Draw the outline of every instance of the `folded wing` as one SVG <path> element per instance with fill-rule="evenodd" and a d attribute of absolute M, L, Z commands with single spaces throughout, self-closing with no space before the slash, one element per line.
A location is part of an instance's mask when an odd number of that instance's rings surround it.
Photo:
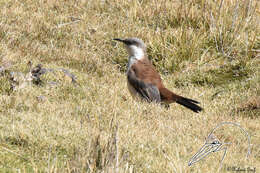
<path fill-rule="evenodd" d="M 139 79 L 137 77 L 132 69 L 129 69 L 127 77 L 128 79 L 129 84 L 134 88 L 139 95 L 140 97 L 149 102 L 161 102 L 160 93 L 157 87 L 154 85 L 150 83 L 146 83 Z"/>

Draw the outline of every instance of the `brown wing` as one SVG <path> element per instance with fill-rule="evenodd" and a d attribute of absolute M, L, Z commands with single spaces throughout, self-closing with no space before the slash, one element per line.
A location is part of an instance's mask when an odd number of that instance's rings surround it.
<path fill-rule="evenodd" d="M 143 59 L 145 60 L 139 60 L 138 63 L 132 65 L 132 69 L 133 69 L 135 74 L 137 78 L 147 83 L 151 84 L 155 86 L 159 89 L 163 87 L 162 81 L 160 76 L 158 72 L 157 72 L 155 68 L 148 59 Z"/>
<path fill-rule="evenodd" d="M 142 80 L 136 76 L 136 74 L 134 68 L 131 67 L 128 72 L 127 76 L 129 84 L 133 87 L 138 94 L 145 100 L 149 102 L 154 102 L 152 101 L 159 102 L 161 101 L 159 89 L 154 85 L 151 83 L 147 83 Z"/>

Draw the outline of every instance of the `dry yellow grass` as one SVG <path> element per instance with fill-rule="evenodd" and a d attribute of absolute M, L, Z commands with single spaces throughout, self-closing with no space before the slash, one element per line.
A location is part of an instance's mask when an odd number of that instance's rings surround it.
<path fill-rule="evenodd" d="M 227 167 L 256 168 L 256 172 L 260 172 L 260 110 L 244 106 L 252 102 L 252 98 L 258 98 L 260 94 L 260 68 L 259 52 L 260 48 L 259 5 L 258 0 L 244 1 L 204 1 L 136 0 L 130 1 L 106 0 L 94 1 L 86 0 L 76 1 L 1 1 L 0 2 L 0 66 L 6 68 L 5 72 L 0 73 L 0 172 L 177 172 L 217 172 L 223 151 L 212 154 L 207 158 L 189 167 L 188 161 L 204 143 L 207 136 L 214 127 L 221 122 L 237 122 L 251 135 L 252 152 L 248 160 L 245 159 L 247 144 L 244 137 L 238 129 L 227 127 L 219 137 L 224 137 L 232 142 L 220 172 L 230 172 Z M 172 104 L 169 110 L 155 104 L 138 103 L 131 98 L 126 86 L 125 71 L 126 53 L 122 46 L 112 41 L 114 37 L 124 38 L 132 36 L 142 38 L 147 45 L 149 56 L 162 75 L 165 85 L 176 93 L 200 101 L 205 110 L 198 115 L 176 104 Z M 74 86 L 62 72 L 48 73 L 42 76 L 43 84 L 40 86 L 32 84 L 16 91 L 10 91 L 9 71 L 28 73 L 29 69 L 27 64 L 30 60 L 35 65 L 41 63 L 46 68 L 65 68 L 77 76 L 78 85 Z M 56 81 L 58 85 L 50 86 L 48 82 Z"/>

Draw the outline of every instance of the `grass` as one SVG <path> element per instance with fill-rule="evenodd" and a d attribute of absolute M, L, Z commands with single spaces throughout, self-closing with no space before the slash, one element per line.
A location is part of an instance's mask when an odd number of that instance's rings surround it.
<path fill-rule="evenodd" d="M 259 99 L 260 93 L 260 52 L 259 2 L 255 0 L 245 1 L 197 1 L 154 1 L 141 0 L 125 1 L 50 1 L 5 1 L 1 0 L 0 5 L 0 65 L 4 70 L 0 72 L 0 172 L 216 172 L 223 152 L 212 153 L 208 158 L 189 167 L 188 162 L 204 143 L 207 136 L 217 124 L 226 121 L 239 123 L 251 135 L 252 151 L 249 160 L 245 159 L 247 144 L 244 137 L 238 129 L 225 128 L 217 137 L 232 141 L 220 172 L 230 172 L 227 167 L 256 168 L 257 173 L 260 169 L 260 127 L 259 123 L 260 113 Z M 125 73 L 127 60 L 127 54 L 122 45 L 111 40 L 115 38 L 125 38 L 136 37 L 143 39 L 147 46 L 149 57 L 160 73 L 167 87 L 178 94 L 200 101 L 204 111 L 197 115 L 175 103 L 168 109 L 155 104 L 139 103 L 132 99 L 127 89 Z M 30 69 L 28 65 L 29 60 L 33 65 L 42 64 L 44 68 L 67 69 L 77 77 L 78 86 L 73 85 L 70 78 L 60 71 L 47 73 L 42 76 L 43 85 L 35 85 L 20 79 L 15 85 L 20 86 L 25 83 L 25 87 L 15 90 L 11 89 L 12 84 L 9 72 L 28 73 Z M 54 81 L 58 85 L 49 85 Z"/>

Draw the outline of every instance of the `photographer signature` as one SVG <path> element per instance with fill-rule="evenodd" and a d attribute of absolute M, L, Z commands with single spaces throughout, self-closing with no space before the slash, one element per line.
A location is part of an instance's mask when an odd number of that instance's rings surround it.
<path fill-rule="evenodd" d="M 247 138 L 248 144 L 248 148 L 246 156 L 246 158 L 248 158 L 251 152 L 250 145 L 251 147 L 250 141 L 250 137 L 246 130 L 243 129 L 239 124 L 231 122 L 223 122 L 219 124 L 209 133 L 209 134 L 204 144 L 195 155 L 194 154 L 188 163 L 188 166 L 190 166 L 197 162 L 198 162 L 208 156 L 209 154 L 220 151 L 224 151 L 224 153 L 220 162 L 220 169 L 222 165 L 222 162 L 224 159 L 226 155 L 228 147 L 228 144 L 232 144 L 230 142 L 226 143 L 222 142 L 213 135 L 215 134 L 213 134 L 216 130 L 225 125 L 232 125 L 238 127 L 244 134 Z"/>

